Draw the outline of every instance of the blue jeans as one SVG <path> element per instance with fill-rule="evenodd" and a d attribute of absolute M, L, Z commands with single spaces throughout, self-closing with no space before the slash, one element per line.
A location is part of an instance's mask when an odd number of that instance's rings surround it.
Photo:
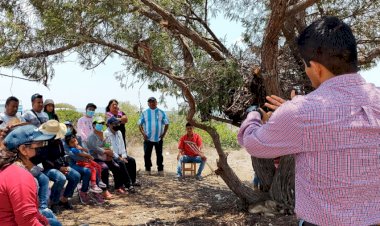
<path fill-rule="evenodd" d="M 260 186 L 261 183 L 260 182 L 259 177 L 258 179 L 257 175 L 255 175 L 253 181 L 254 186 Z"/>
<path fill-rule="evenodd" d="M 57 204 L 59 202 L 60 196 L 66 182 L 67 179 L 68 183 L 64 191 L 63 195 L 65 198 L 72 197 L 73 194 L 76 187 L 80 180 L 80 174 L 74 169 L 70 168 L 69 172 L 66 174 L 64 174 L 60 171 L 56 169 L 49 169 L 43 172 L 45 172 L 45 173 L 54 183 L 51 189 L 51 193 L 50 197 L 51 201 L 53 204 Z"/>
<path fill-rule="evenodd" d="M 70 167 L 75 170 L 80 174 L 82 182 L 81 191 L 84 192 L 88 192 L 89 188 L 89 187 L 91 172 L 89 168 L 82 167 L 77 165 L 74 163 L 69 165 L 71 166 Z"/>
<path fill-rule="evenodd" d="M 52 226 L 62 226 L 62 224 L 57 220 L 55 215 L 54 214 L 50 209 L 46 208 L 42 209 L 39 209 L 39 212 L 48 219 L 49 225 Z"/>
<path fill-rule="evenodd" d="M 43 209 L 48 208 L 49 196 L 49 178 L 45 174 L 41 172 L 35 178 L 37 179 L 39 188 L 38 189 L 39 207 L 39 208 Z"/>
<path fill-rule="evenodd" d="M 177 168 L 177 174 L 178 176 L 182 176 L 182 163 L 200 163 L 200 165 L 197 172 L 196 176 L 200 176 L 204 168 L 205 164 L 206 161 L 202 160 L 201 156 L 192 157 L 190 156 L 184 155 L 179 158 Z"/>

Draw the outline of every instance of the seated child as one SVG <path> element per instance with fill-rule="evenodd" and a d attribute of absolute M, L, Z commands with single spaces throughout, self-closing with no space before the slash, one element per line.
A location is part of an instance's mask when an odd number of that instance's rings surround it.
<path fill-rule="evenodd" d="M 99 193 L 103 192 L 101 191 L 103 190 L 99 187 L 105 188 L 107 186 L 101 181 L 100 177 L 101 178 L 100 174 L 102 169 L 100 165 L 94 161 L 92 160 L 94 159 L 88 152 L 88 150 L 82 147 L 78 144 L 78 141 L 75 136 L 70 135 L 65 137 L 65 141 L 66 143 L 69 147 L 71 152 L 75 155 L 82 158 L 80 159 L 82 160 L 77 160 L 76 163 L 79 166 L 89 168 L 91 172 L 91 176 L 90 181 L 91 181 L 90 192 Z M 98 178 L 99 182 L 97 186 L 97 183 L 96 184 Z"/>

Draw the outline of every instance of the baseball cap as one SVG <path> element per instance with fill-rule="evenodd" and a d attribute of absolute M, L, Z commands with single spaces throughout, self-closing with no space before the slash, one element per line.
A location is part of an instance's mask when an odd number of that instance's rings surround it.
<path fill-rule="evenodd" d="M 155 97 L 149 97 L 148 100 L 148 102 L 155 101 L 157 101 Z"/>
<path fill-rule="evenodd" d="M 73 126 L 71 121 L 66 121 L 63 123 L 67 126 Z"/>
<path fill-rule="evenodd" d="M 37 93 L 35 95 L 34 93 L 31 97 L 31 99 L 32 103 L 35 99 L 39 98 L 43 98 L 43 96 L 41 94 Z"/>
<path fill-rule="evenodd" d="M 112 123 L 118 122 L 119 124 L 119 120 L 116 119 L 118 118 L 112 117 L 107 120 L 107 125 L 114 124 Z"/>
<path fill-rule="evenodd" d="M 9 151 L 16 152 L 16 150 L 20 145 L 35 142 L 42 141 L 46 141 L 54 138 L 56 136 L 53 134 L 46 134 L 42 133 L 36 126 L 29 124 L 25 125 L 16 127 L 4 138 L 3 143 Z"/>
<path fill-rule="evenodd" d="M 104 125 L 105 122 L 103 118 L 104 117 L 97 116 L 99 117 L 94 118 L 93 123 L 102 124 L 103 123 Z"/>

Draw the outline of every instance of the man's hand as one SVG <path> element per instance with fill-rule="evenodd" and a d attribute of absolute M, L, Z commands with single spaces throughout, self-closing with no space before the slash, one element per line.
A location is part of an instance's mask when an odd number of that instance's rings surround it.
<path fill-rule="evenodd" d="M 263 105 L 274 111 L 284 103 L 287 101 L 275 95 L 270 95 L 272 96 L 267 96 L 266 98 L 268 102 Z"/>
<path fill-rule="evenodd" d="M 283 99 L 282 98 L 275 95 L 270 95 L 272 96 L 267 96 L 266 98 L 268 102 L 263 105 L 274 111 L 284 103 L 287 101 Z M 292 90 L 291 93 L 290 98 L 293 99 L 296 95 L 296 91 L 294 90 Z"/>
<path fill-rule="evenodd" d="M 144 132 L 143 136 L 144 140 L 148 140 L 148 137 Z"/>
<path fill-rule="evenodd" d="M 162 133 L 164 134 L 161 134 L 159 138 L 162 139 L 165 137 L 166 133 Z"/>
<path fill-rule="evenodd" d="M 63 174 L 67 174 L 69 172 L 70 168 L 68 167 L 60 167 L 60 169 L 59 169 Z"/>
<path fill-rule="evenodd" d="M 109 156 L 113 156 L 113 151 L 110 149 L 105 149 L 104 154 L 105 154 Z"/>

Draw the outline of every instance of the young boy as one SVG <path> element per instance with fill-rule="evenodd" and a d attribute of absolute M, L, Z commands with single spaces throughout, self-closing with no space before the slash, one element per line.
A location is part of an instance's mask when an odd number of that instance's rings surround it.
<path fill-rule="evenodd" d="M 65 137 L 65 141 L 66 143 L 69 147 L 71 152 L 75 155 L 82 158 L 75 163 L 79 166 L 89 168 L 91 171 L 91 177 L 90 182 L 91 180 L 90 192 L 99 193 L 103 192 L 101 191 L 103 190 L 99 187 L 105 188 L 107 186 L 100 180 L 101 176 L 100 177 L 101 170 L 101 166 L 92 159 L 94 159 L 88 152 L 88 150 L 80 146 L 75 136 L 69 135 Z M 99 180 L 99 181 L 98 185 L 96 184 L 97 180 Z"/>

